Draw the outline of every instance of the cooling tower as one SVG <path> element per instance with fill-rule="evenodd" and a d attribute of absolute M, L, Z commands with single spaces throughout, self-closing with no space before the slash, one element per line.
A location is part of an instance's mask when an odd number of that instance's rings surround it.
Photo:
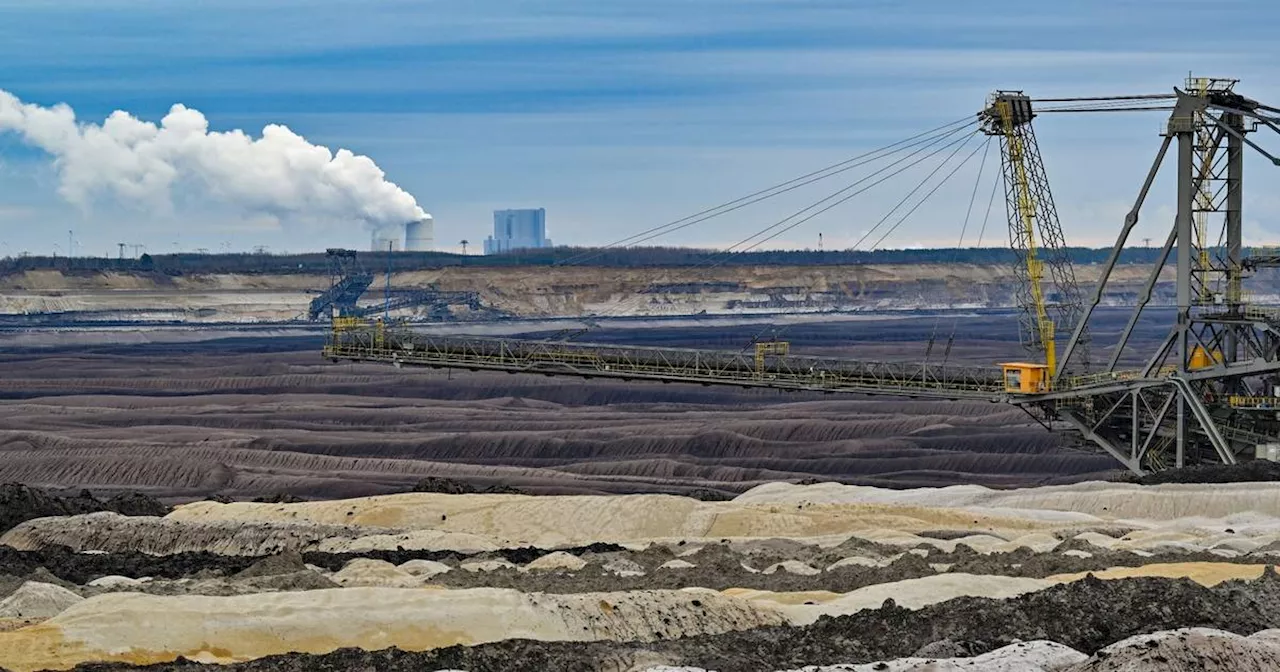
<path fill-rule="evenodd" d="M 371 241 L 371 251 L 376 252 L 400 251 L 401 247 L 400 241 L 394 228 L 389 227 L 378 229 L 373 231 Z"/>
<path fill-rule="evenodd" d="M 432 216 L 428 215 L 422 219 L 404 224 L 405 238 L 404 250 L 409 251 L 428 251 L 432 249 L 434 236 L 434 222 Z"/>

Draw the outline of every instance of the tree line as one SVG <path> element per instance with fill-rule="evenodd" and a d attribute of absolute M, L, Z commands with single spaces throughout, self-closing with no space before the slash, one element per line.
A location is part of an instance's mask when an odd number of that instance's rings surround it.
<path fill-rule="evenodd" d="M 520 250 L 494 255 L 464 255 L 442 252 L 358 252 L 359 264 L 369 271 L 403 271 L 451 267 L 582 266 L 624 268 L 702 266 L 821 266 L 867 264 L 956 264 L 993 265 L 1017 263 L 1017 258 L 1010 249 L 996 247 L 870 250 L 770 250 L 726 253 L 713 250 L 676 247 L 654 247 L 600 248 L 558 247 Z M 0 276 L 38 270 L 55 270 L 71 274 L 88 274 L 111 271 L 153 273 L 167 275 L 232 273 L 247 274 L 327 274 L 331 266 L 325 252 L 298 254 L 230 253 L 214 254 L 144 254 L 136 258 L 80 258 L 29 256 L 0 259 Z M 1111 252 L 1111 248 L 1066 247 L 1065 254 L 1076 265 L 1103 264 Z M 1122 249 L 1120 264 L 1152 264 L 1159 257 L 1160 248 L 1132 247 Z"/>

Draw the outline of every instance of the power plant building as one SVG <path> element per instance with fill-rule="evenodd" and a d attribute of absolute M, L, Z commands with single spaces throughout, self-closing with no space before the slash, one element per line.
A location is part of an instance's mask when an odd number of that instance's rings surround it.
<path fill-rule="evenodd" d="M 552 247 L 552 241 L 546 237 L 545 218 L 545 208 L 535 209 L 494 210 L 494 232 L 484 242 L 484 254 L 498 254 L 520 249 L 541 248 Z"/>

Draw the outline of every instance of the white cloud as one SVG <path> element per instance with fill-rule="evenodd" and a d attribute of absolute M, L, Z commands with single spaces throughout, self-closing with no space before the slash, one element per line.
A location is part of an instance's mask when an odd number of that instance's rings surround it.
<path fill-rule="evenodd" d="M 175 191 L 192 191 L 200 197 L 250 213 L 295 220 L 318 216 L 364 222 L 372 226 L 398 224 L 426 216 L 413 197 L 386 178 L 382 170 L 368 157 L 312 144 L 283 125 L 267 125 L 257 139 L 241 131 L 210 132 L 208 121 L 199 111 L 175 104 L 158 125 L 138 119 L 122 111 L 113 112 L 101 125 L 80 123 L 67 105 L 48 107 L 28 104 L 0 89 L 0 132 L 17 133 L 24 141 L 52 155 L 60 177 L 59 193 L 70 202 L 87 209 L 102 198 L 161 212 L 170 210 Z"/>

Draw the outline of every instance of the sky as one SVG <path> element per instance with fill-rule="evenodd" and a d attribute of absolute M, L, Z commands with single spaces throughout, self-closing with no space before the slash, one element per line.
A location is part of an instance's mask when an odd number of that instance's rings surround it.
<path fill-rule="evenodd" d="M 1280 6 L 1268 0 L 1083 0 L 992 4 L 949 0 L 361 0 L 188 1 L 156 0 L 0 0 L 0 89 L 39 106 L 67 103 L 82 123 L 100 123 L 116 109 L 157 122 L 177 103 L 202 111 L 214 131 L 242 129 L 256 138 L 268 124 L 282 124 L 313 143 L 366 155 L 435 218 L 437 248 L 476 252 L 491 229 L 494 208 L 546 207 L 548 235 L 559 244 L 605 244 L 978 112 L 993 89 L 1020 89 L 1039 97 L 1171 92 L 1189 73 L 1240 78 L 1239 90 L 1259 100 L 1280 104 L 1274 41 Z M 200 195 L 201 184 L 179 184 L 166 207 L 113 195 L 72 203 L 60 193 L 60 164 L 16 135 L 0 133 L 0 255 L 66 253 L 69 230 L 76 255 L 116 255 L 117 242 L 139 243 L 152 252 L 265 248 L 283 253 L 368 244 L 369 232 L 361 221 L 267 211 Z M 1035 126 L 1068 243 L 1110 246 L 1159 145 L 1162 113 L 1043 116 Z M 998 155 L 979 152 L 878 246 L 1003 245 L 1007 239 L 1002 203 L 984 218 Z M 769 241 L 763 247 L 812 248 L 821 232 L 826 249 L 867 248 L 888 228 L 873 228 L 922 177 L 907 172 Z M 650 242 L 724 249 L 857 178 L 852 173 Z M 1280 169 L 1252 158 L 1247 165 L 1246 239 L 1253 244 L 1280 240 Z M 1171 220 L 1172 183 L 1159 181 L 1134 237 L 1162 240 Z"/>

